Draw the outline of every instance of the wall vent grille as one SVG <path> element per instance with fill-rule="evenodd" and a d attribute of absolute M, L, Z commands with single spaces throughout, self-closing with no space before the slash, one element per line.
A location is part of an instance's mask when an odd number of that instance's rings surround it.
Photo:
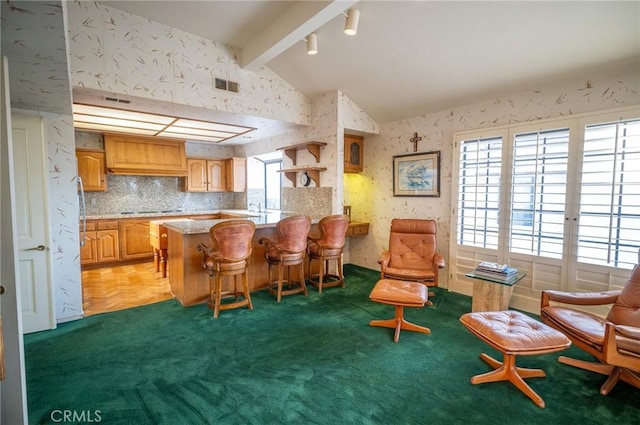
<path fill-rule="evenodd" d="M 107 101 L 119 103 L 129 104 L 132 102 L 129 100 L 112 97 L 105 97 L 104 99 Z"/>
<path fill-rule="evenodd" d="M 239 91 L 239 83 L 237 82 L 232 81 L 219 78 L 215 77 L 215 88 L 218 89 L 236 93 L 240 92 Z"/>

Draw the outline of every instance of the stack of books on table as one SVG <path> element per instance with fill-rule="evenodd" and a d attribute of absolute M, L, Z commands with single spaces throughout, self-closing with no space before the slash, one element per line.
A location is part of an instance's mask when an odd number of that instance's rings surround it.
<path fill-rule="evenodd" d="M 507 284 L 514 282 L 517 278 L 519 270 L 515 268 L 510 267 L 506 264 L 502 264 L 484 261 L 483 260 L 476 268 L 474 272 L 476 276 L 490 278 Z"/>

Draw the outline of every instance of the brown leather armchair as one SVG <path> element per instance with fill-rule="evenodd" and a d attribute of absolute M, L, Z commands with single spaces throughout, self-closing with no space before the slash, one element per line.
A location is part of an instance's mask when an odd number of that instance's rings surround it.
<path fill-rule="evenodd" d="M 618 382 L 622 380 L 640 389 L 640 266 L 636 265 L 622 290 L 608 291 L 597 293 L 575 293 L 550 290 L 542 291 L 541 302 L 541 318 L 548 325 L 562 332 L 578 347 L 595 357 L 598 362 L 592 362 L 561 356 L 558 360 L 562 363 L 609 376 L 600 389 L 601 395 L 607 395 Z M 566 305 L 587 306 L 613 304 L 605 319 L 590 313 L 571 308 Z"/>
<path fill-rule="evenodd" d="M 427 286 L 438 286 L 438 271 L 446 266 L 444 259 L 437 250 L 436 239 L 436 220 L 408 219 L 392 219 L 389 242 L 389 248 L 383 251 L 378 261 L 381 266 L 381 279 L 391 279 L 422 282 Z"/>

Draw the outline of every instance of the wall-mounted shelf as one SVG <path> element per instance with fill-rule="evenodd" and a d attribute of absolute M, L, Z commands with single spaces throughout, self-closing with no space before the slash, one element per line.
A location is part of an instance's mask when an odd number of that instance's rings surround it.
<path fill-rule="evenodd" d="M 292 162 L 295 167 L 296 163 L 296 156 L 298 150 L 306 150 L 313 155 L 316 160 L 316 164 L 320 162 L 320 149 L 322 146 L 326 146 L 327 143 L 321 142 L 307 142 L 299 144 L 276 149 L 279 150 L 283 150 L 285 154 Z"/>
<path fill-rule="evenodd" d="M 291 181 L 294 187 L 297 187 L 297 173 L 306 172 L 310 179 L 314 181 L 317 187 L 321 186 L 320 185 L 320 179 L 319 172 L 326 171 L 326 167 L 301 167 L 299 168 L 278 170 L 278 172 L 284 173 L 287 178 Z"/>

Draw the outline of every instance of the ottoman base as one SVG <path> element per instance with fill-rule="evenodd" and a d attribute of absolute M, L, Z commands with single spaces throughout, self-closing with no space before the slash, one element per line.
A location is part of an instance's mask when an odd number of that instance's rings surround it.
<path fill-rule="evenodd" d="M 572 342 L 560 332 L 520 312 L 508 310 L 495 312 L 477 312 L 467 313 L 460 317 L 461 323 L 476 336 L 503 354 L 503 362 L 499 362 L 486 354 L 481 354 L 480 358 L 495 370 L 471 377 L 471 384 L 478 384 L 501 381 L 509 381 L 541 408 L 545 408 L 545 402 L 533 389 L 526 384 L 523 378 L 542 377 L 547 376 L 542 369 L 529 369 L 516 367 L 515 362 L 516 355 L 539 355 L 563 350 L 569 347 Z"/>
<path fill-rule="evenodd" d="M 401 330 L 405 330 L 426 333 L 431 333 L 430 329 L 425 327 L 414 324 L 405 320 L 403 316 L 403 306 L 399 305 L 395 305 L 395 317 L 391 319 L 383 320 L 373 320 L 369 322 L 369 326 L 374 326 L 390 328 L 395 329 L 394 342 L 398 342 L 400 333 Z"/>
<path fill-rule="evenodd" d="M 515 355 L 508 354 L 504 354 L 504 362 L 500 362 L 494 359 L 489 355 L 482 353 L 480 358 L 496 370 L 471 377 L 471 384 L 479 384 L 491 382 L 495 382 L 508 380 L 533 401 L 537 405 L 543 409 L 545 406 L 545 402 L 522 378 L 541 377 L 545 377 L 546 373 L 540 369 L 531 369 L 516 367 L 515 362 Z"/>
<path fill-rule="evenodd" d="M 398 342 L 401 329 L 402 330 L 414 331 L 424 333 L 431 333 L 430 329 L 409 322 L 404 319 L 403 312 L 403 307 L 422 307 L 428 302 L 428 292 L 424 284 L 416 282 L 409 282 L 390 279 L 381 279 L 376 284 L 370 295 L 370 300 L 381 303 L 395 306 L 395 318 L 384 320 L 373 320 L 369 322 L 369 326 L 375 326 L 395 329 L 394 342 Z"/>

